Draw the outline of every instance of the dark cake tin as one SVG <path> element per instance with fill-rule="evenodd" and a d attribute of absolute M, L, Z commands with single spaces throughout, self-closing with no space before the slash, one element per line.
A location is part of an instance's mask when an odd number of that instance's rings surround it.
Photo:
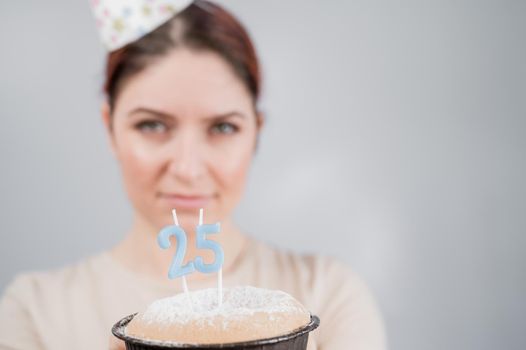
<path fill-rule="evenodd" d="M 315 315 L 311 315 L 311 321 L 305 326 L 288 334 L 282 335 L 275 337 L 250 341 L 242 342 L 218 344 L 182 344 L 140 339 L 126 335 L 125 329 L 127 325 L 133 318 L 137 314 L 133 314 L 126 317 L 117 322 L 112 328 L 112 333 L 118 338 L 125 342 L 127 350 L 150 350 L 183 349 L 195 349 L 193 350 L 204 349 L 210 350 L 219 349 L 234 349 L 238 350 L 242 349 L 261 350 L 306 350 L 309 333 L 318 327 L 320 322 L 319 318 Z"/>

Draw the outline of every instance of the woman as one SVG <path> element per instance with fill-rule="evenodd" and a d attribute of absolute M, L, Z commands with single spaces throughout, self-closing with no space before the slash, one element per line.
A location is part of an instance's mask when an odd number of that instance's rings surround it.
<path fill-rule="evenodd" d="M 283 290 L 294 296 L 322 320 L 320 328 L 310 336 L 309 349 L 333 350 L 356 349 L 383 349 L 385 344 L 382 324 L 373 299 L 360 279 L 337 262 L 322 257 L 293 255 L 249 238 L 236 227 L 230 215 L 240 199 L 263 124 L 263 117 L 257 108 L 260 89 L 260 73 L 258 61 L 251 41 L 240 23 L 223 9 L 207 1 L 196 1 L 155 29 L 111 52 L 108 57 L 105 90 L 107 99 L 102 108 L 102 116 L 112 150 L 121 168 L 124 184 L 134 209 L 134 219 L 126 238 L 111 250 L 71 266 L 56 271 L 20 275 L 7 289 L 0 304 L 0 349 L 107 349 L 110 326 L 120 318 L 143 308 L 153 300 L 180 292 L 180 285 L 165 278 L 175 250 L 159 250 L 155 237 L 161 228 L 171 223 L 171 208 L 177 208 L 179 223 L 188 234 L 186 260 L 193 260 L 198 254 L 208 262 L 213 260 L 212 252 L 195 250 L 194 228 L 199 207 L 205 208 L 205 222 L 221 222 L 221 234 L 213 236 L 225 250 L 224 286 L 247 285 Z M 216 276 L 193 273 L 186 278 L 191 290 L 215 286 Z M 122 344 L 110 338 L 111 348 L 122 349 Z"/>

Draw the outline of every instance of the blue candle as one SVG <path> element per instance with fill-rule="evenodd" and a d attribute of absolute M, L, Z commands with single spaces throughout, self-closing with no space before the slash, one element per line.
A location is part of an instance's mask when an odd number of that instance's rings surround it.
<path fill-rule="evenodd" d="M 193 262 L 188 262 L 185 266 L 181 266 L 184 260 L 187 244 L 187 237 L 185 231 L 179 226 L 173 224 L 162 229 L 158 235 L 158 243 L 162 249 L 168 249 L 171 245 L 170 240 L 170 236 L 175 236 L 177 240 L 177 247 L 176 252 L 169 269 L 168 276 L 171 279 L 187 275 L 195 271 L 195 267 Z"/>
<path fill-rule="evenodd" d="M 205 264 L 201 256 L 196 257 L 194 262 L 195 268 L 199 271 L 203 273 L 213 273 L 217 272 L 221 269 L 224 262 L 224 253 L 221 245 L 217 242 L 205 239 L 207 234 L 215 234 L 220 232 L 220 223 L 214 224 L 201 224 L 196 227 L 196 244 L 198 249 L 208 249 L 213 251 L 215 256 L 214 262 L 210 264 Z"/>
<path fill-rule="evenodd" d="M 170 237 L 175 236 L 177 243 L 177 248 L 169 269 L 168 276 L 171 280 L 178 277 L 183 277 L 183 282 L 185 282 L 184 276 L 193 272 L 197 269 L 201 273 L 212 273 L 219 272 L 221 277 L 221 271 L 224 260 L 224 253 L 221 245 L 217 242 L 207 239 L 206 235 L 211 234 L 215 234 L 220 232 L 220 224 L 203 224 L 202 213 L 202 208 L 200 211 L 199 224 L 196 228 L 196 245 L 198 249 L 205 249 L 212 250 L 215 257 L 213 262 L 209 264 L 205 264 L 201 256 L 197 256 L 194 261 L 190 261 L 186 265 L 182 266 L 187 248 L 187 237 L 185 232 L 178 224 L 176 213 L 173 211 L 175 225 L 171 225 L 164 228 L 159 232 L 157 239 L 160 247 L 166 249 L 171 246 Z"/>

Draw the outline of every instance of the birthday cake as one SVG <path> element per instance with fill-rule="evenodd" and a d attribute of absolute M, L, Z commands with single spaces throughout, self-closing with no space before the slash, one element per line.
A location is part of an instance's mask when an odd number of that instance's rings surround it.
<path fill-rule="evenodd" d="M 125 332 L 127 336 L 141 339 L 167 342 L 177 344 L 215 344 L 236 343 L 269 338 L 291 333 L 304 327 L 311 322 L 310 314 L 301 303 L 285 292 L 245 286 L 223 290 L 223 299 L 220 306 L 217 289 L 213 288 L 195 291 L 187 294 L 183 293 L 155 301 L 144 311 L 135 316 L 127 326 Z"/>
<path fill-rule="evenodd" d="M 158 242 L 161 248 L 167 249 L 171 244 L 169 238 L 174 235 L 178 242 L 177 250 L 168 274 L 169 278 L 182 277 L 184 293 L 155 301 L 143 312 L 123 318 L 111 329 L 114 335 L 125 341 L 128 350 L 175 349 L 191 348 L 198 349 L 224 349 L 283 350 L 281 349 L 306 350 L 308 333 L 319 326 L 319 319 L 311 314 L 301 303 L 283 291 L 265 289 L 248 286 L 229 288 L 222 288 L 222 267 L 224 256 L 221 246 L 216 242 L 205 239 L 207 234 L 219 233 L 220 229 L 219 223 L 212 225 L 203 225 L 203 209 L 199 210 L 199 224 L 196 230 L 197 239 L 202 248 L 211 249 L 216 256 L 214 263 L 206 264 L 198 257 L 181 267 L 187 243 L 185 231 L 179 226 L 175 208 L 172 212 L 175 225 L 166 226 L 158 233 Z M 185 275 L 196 271 L 207 273 L 218 273 L 218 287 L 188 292 Z"/>

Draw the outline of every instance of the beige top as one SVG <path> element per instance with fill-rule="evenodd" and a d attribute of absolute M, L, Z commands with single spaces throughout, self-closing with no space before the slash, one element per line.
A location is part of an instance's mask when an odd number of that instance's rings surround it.
<path fill-rule="evenodd" d="M 107 349 L 110 331 L 113 324 L 122 317 L 144 309 L 153 301 L 180 292 L 181 281 L 161 281 L 138 274 L 126 268 L 113 259 L 108 251 L 74 265 L 54 271 L 19 275 L 8 287 L 0 302 L 0 349 L 19 350 L 47 349 L 60 350 L 75 349 L 80 350 Z M 304 256 L 287 253 L 255 240 L 251 240 L 234 268 L 224 273 L 223 282 L 225 287 L 244 285 L 283 290 L 296 298 L 321 319 L 321 326 L 309 336 L 308 350 L 378 350 L 386 348 L 384 330 L 380 315 L 371 294 L 359 277 L 332 259 L 312 256 Z M 217 280 L 215 274 L 189 286 L 192 290 L 216 286 Z"/>

